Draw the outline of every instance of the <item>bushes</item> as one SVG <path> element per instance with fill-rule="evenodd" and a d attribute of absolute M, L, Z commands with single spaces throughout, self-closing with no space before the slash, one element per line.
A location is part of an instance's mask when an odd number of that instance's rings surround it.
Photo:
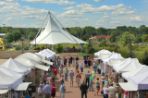
<path fill-rule="evenodd" d="M 56 52 L 60 53 L 63 52 L 63 46 L 61 45 L 57 45 L 56 50 Z"/>
<path fill-rule="evenodd" d="M 145 51 L 144 54 L 144 56 L 142 60 L 142 63 L 148 65 L 148 51 Z"/>

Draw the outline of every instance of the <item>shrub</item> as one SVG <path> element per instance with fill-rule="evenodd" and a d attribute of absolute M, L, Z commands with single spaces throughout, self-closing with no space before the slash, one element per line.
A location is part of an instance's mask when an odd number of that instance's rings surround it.
<path fill-rule="evenodd" d="M 145 51 L 144 54 L 144 56 L 142 60 L 142 63 L 148 65 L 148 51 Z"/>
<path fill-rule="evenodd" d="M 63 46 L 62 45 L 58 45 L 56 49 L 56 52 L 59 53 L 63 52 Z"/>

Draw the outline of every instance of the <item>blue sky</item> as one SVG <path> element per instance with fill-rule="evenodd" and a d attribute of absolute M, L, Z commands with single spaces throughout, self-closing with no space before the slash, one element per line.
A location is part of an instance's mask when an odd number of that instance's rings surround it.
<path fill-rule="evenodd" d="M 47 14 L 48 10 L 50 10 L 63 25 L 65 27 L 83 27 L 87 26 L 102 27 L 110 28 L 118 26 L 126 25 L 127 26 L 135 26 L 137 27 L 141 25 L 148 25 L 148 17 L 147 19 L 148 13 L 148 0 L 1 0 L 0 3 L 1 8 L 0 9 L 0 26 L 4 26 L 4 23 L 6 26 L 21 27 L 41 27 L 45 18 Z"/>

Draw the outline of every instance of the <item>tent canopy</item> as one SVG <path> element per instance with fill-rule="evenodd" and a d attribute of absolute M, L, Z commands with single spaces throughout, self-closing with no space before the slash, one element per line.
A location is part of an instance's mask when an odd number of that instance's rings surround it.
<path fill-rule="evenodd" d="M 56 53 L 48 49 L 45 49 L 37 53 L 36 54 L 41 56 L 45 58 L 53 58 L 56 54 Z"/>
<path fill-rule="evenodd" d="M 127 79 L 137 74 L 137 73 L 141 73 L 142 72 L 147 68 L 147 70 L 148 70 L 147 66 L 143 65 L 139 65 L 139 68 L 138 68 L 134 70 L 123 73 L 122 72 L 122 77 L 126 79 Z"/>
<path fill-rule="evenodd" d="M 40 33 L 39 36 L 32 41 L 31 44 L 52 44 L 50 45 L 65 43 L 78 44 L 85 43 L 87 42 L 83 41 L 80 39 L 72 35 L 63 29 L 63 28 L 59 22 L 55 17 L 55 15 L 54 17 L 50 11 L 48 14 L 48 18 L 47 25 L 44 27 L 46 28 L 41 31 L 42 32 L 38 32 Z"/>
<path fill-rule="evenodd" d="M 26 91 L 28 87 L 31 83 L 32 82 L 25 82 L 20 84 L 14 89 L 17 91 Z"/>
<path fill-rule="evenodd" d="M 30 68 L 36 68 L 40 69 L 44 71 L 48 71 L 49 70 L 46 70 L 50 68 L 44 65 L 41 65 L 41 64 L 29 58 L 25 58 L 24 56 L 17 56 L 19 57 L 15 58 L 15 60 L 21 63 L 24 63 L 22 64 Z"/>
<path fill-rule="evenodd" d="M 111 52 L 105 49 L 103 49 L 93 54 L 96 56 L 98 56 L 102 54 L 106 55 L 104 54 L 109 55 L 111 55 Z"/>
<path fill-rule="evenodd" d="M 118 69 L 116 69 L 118 73 L 119 72 L 126 72 L 135 70 L 141 67 L 141 65 L 138 60 L 137 58 L 133 58 L 135 59 L 131 59 L 128 63 L 128 61 L 118 66 Z M 117 67 L 116 66 L 116 68 L 117 68 Z"/>
<path fill-rule="evenodd" d="M 6 62 L 1 65 L 0 66 L 1 67 L 3 67 L 16 72 L 24 74 L 29 72 L 30 70 L 26 67 L 20 63 L 16 61 L 11 58 L 9 58 Z"/>
<path fill-rule="evenodd" d="M 113 65 L 114 70 L 118 73 L 125 72 L 127 71 L 122 71 L 122 67 L 123 68 L 128 65 L 132 62 L 132 58 L 128 58 L 126 59 L 125 59 L 121 62 L 117 64 Z"/>
<path fill-rule="evenodd" d="M 24 65 L 29 68 L 34 68 L 35 64 L 37 64 L 37 62 L 32 61 L 34 60 L 31 61 L 30 59 L 23 57 L 19 56 L 15 58 L 16 61 Z"/>
<path fill-rule="evenodd" d="M 12 89 L 16 87 L 16 86 L 22 82 L 22 76 L 14 76 L 16 75 L 13 76 L 8 75 L 0 71 L 0 88 L 3 89 Z M 13 73 L 11 74 L 13 75 Z"/>
<path fill-rule="evenodd" d="M 0 94 L 4 94 L 8 93 L 9 90 L 7 89 L 2 90 L 4 89 L 0 90 Z"/>
<path fill-rule="evenodd" d="M 122 59 L 124 58 L 120 55 L 122 54 L 116 53 L 112 52 L 114 53 L 110 54 L 112 55 L 106 58 L 102 59 L 102 61 L 106 63 L 113 59 Z"/>
<path fill-rule="evenodd" d="M 42 59 L 43 58 L 39 55 L 37 55 L 33 53 L 25 53 L 20 55 L 17 57 L 22 58 L 26 58 L 31 60 L 32 61 L 36 61 L 34 62 L 40 63 Z"/>
<path fill-rule="evenodd" d="M 122 59 L 118 59 L 120 58 L 116 59 L 115 58 L 113 59 L 112 59 L 108 61 L 108 65 L 113 67 L 114 65 L 119 64 L 125 60 L 124 58 Z"/>
<path fill-rule="evenodd" d="M 128 81 L 131 81 L 135 83 L 136 84 L 148 84 L 148 68 L 144 68 L 144 69 L 137 73 L 133 76 L 128 78 Z"/>
<path fill-rule="evenodd" d="M 128 91 L 137 91 L 138 89 L 138 85 L 128 82 L 126 83 L 119 83 L 120 86 L 123 90 Z"/>

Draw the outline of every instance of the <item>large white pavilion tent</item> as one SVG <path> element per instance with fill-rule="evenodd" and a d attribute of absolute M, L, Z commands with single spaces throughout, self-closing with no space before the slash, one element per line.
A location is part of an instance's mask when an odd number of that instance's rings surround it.
<path fill-rule="evenodd" d="M 72 35 L 65 30 L 63 28 L 61 24 L 51 12 L 49 12 L 48 15 L 47 19 L 47 23 L 44 29 L 40 31 L 37 35 L 37 37 L 30 43 L 33 44 L 45 44 L 52 45 L 64 43 L 78 44 L 82 44 L 87 42 L 83 41 L 80 39 Z"/>

